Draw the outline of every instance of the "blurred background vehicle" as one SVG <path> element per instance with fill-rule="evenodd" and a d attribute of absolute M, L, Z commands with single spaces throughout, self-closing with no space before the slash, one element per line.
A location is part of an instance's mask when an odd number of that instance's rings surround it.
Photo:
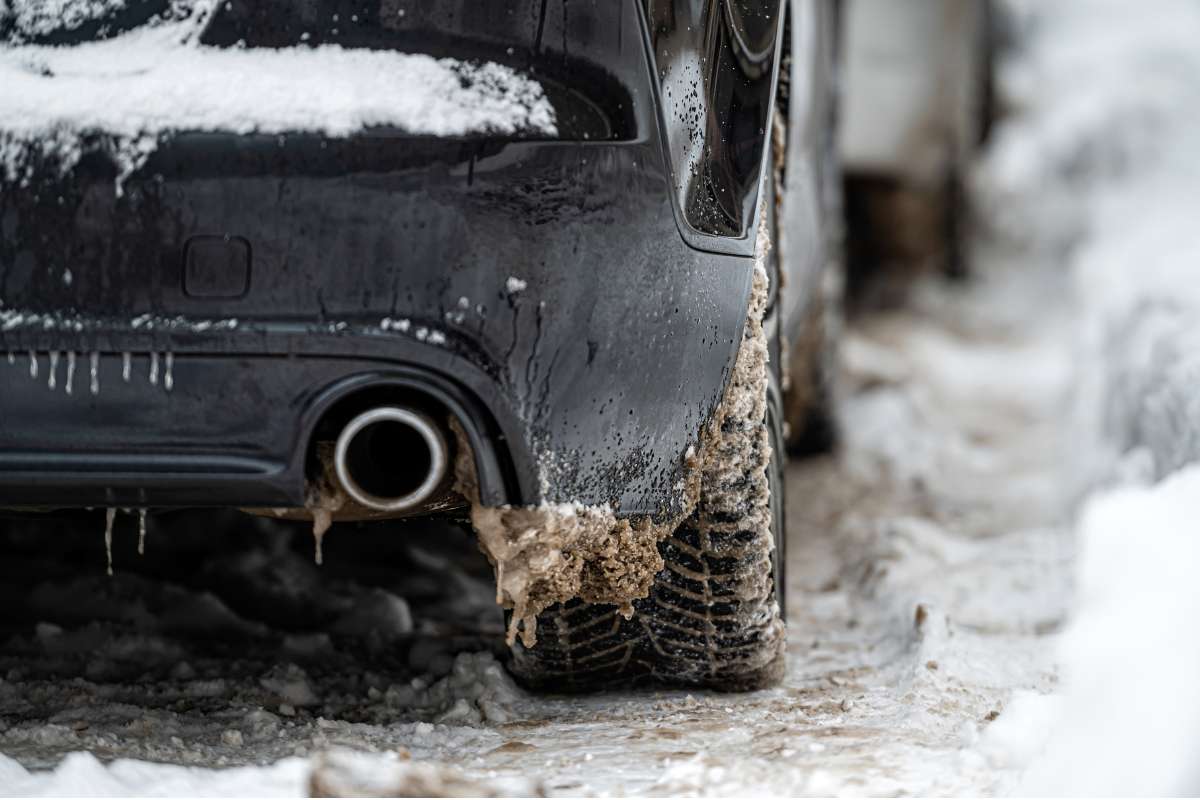
<path fill-rule="evenodd" d="M 993 115 L 994 7 L 985 0 L 845 0 L 842 10 L 843 48 L 840 125 L 838 147 L 845 175 L 848 281 L 851 298 L 869 303 L 895 304 L 912 275 L 925 269 L 939 269 L 961 276 L 969 269 L 965 243 L 971 208 L 963 184 L 970 165 L 988 136 Z"/>

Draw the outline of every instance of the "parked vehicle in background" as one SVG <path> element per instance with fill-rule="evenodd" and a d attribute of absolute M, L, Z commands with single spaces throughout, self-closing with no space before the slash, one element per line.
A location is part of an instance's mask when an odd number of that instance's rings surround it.
<path fill-rule="evenodd" d="M 992 112 L 991 76 L 994 36 L 992 3 L 979 0 L 844 0 L 843 10 L 842 110 L 838 149 L 846 172 L 846 201 L 851 292 L 887 302 L 901 293 L 912 273 L 931 268 L 965 274 L 969 255 L 963 246 L 969 220 L 969 201 L 963 185 L 971 162 L 986 136 Z"/>

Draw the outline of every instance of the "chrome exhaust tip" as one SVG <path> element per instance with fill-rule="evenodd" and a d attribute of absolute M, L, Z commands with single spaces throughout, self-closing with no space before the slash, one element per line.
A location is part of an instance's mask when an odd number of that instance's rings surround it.
<path fill-rule="evenodd" d="M 439 426 L 422 414 L 408 409 L 388 406 L 368 410 L 353 418 L 341 432 L 336 442 L 334 457 L 335 473 L 343 489 L 354 501 L 372 510 L 384 512 L 401 512 L 413 509 L 431 498 L 443 482 L 449 467 L 449 450 L 446 438 Z"/>

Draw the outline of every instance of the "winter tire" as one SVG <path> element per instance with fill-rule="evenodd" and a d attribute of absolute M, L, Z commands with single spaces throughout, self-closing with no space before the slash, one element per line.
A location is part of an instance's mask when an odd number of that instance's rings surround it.
<path fill-rule="evenodd" d="M 699 500 L 691 515 L 658 546 L 664 562 L 646 598 L 633 602 L 634 613 L 627 619 L 613 606 L 574 600 L 550 607 L 538 616 L 538 642 L 532 647 L 513 644 L 511 669 L 520 681 L 531 688 L 576 691 L 650 682 L 679 687 L 699 687 L 727 691 L 747 691 L 773 685 L 783 677 L 786 639 L 783 617 L 782 544 L 784 537 L 781 488 L 783 456 L 776 412 L 767 412 L 778 392 L 767 390 L 775 382 L 767 367 L 762 319 L 766 298 L 765 285 L 755 290 L 738 361 L 708 438 L 701 468 Z M 755 282 L 765 281 L 765 271 L 759 270 Z"/>

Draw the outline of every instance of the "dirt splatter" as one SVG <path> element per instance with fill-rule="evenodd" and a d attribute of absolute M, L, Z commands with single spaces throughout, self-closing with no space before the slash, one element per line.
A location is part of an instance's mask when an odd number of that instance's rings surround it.
<path fill-rule="evenodd" d="M 548 607 L 578 597 L 588 602 L 616 604 L 627 618 L 633 614 L 633 601 L 647 595 L 656 574 L 664 567 L 657 543 L 677 527 L 679 518 L 657 523 L 648 518 L 618 519 L 610 507 L 575 504 L 544 504 L 531 507 L 487 507 L 480 503 L 472 452 L 461 427 L 452 421 L 457 440 L 456 487 L 471 502 L 471 520 L 481 547 L 493 565 L 496 577 L 497 603 L 513 611 L 506 638 L 511 646 L 519 634 L 525 647 L 536 646 L 536 616 Z M 688 460 L 684 492 L 685 506 L 689 511 L 695 504 L 698 484 L 694 459 Z"/>
<path fill-rule="evenodd" d="M 313 797 L 493 797 L 512 796 L 545 797 L 545 789 L 538 781 L 526 779 L 482 779 L 468 775 L 458 769 L 442 763 L 413 761 L 407 752 L 380 755 L 337 749 L 318 754 L 314 759 L 308 783 L 309 795 Z"/>

